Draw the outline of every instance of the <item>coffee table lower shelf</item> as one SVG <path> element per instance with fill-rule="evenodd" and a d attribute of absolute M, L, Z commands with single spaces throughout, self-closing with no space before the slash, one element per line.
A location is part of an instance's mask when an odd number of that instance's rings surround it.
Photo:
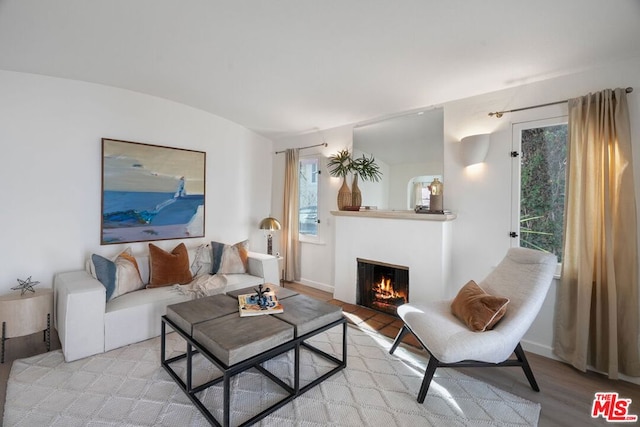
<path fill-rule="evenodd" d="M 230 381 L 232 377 L 254 367 L 285 391 L 285 397 L 243 422 L 238 426 L 249 426 L 260 420 L 290 402 L 294 399 L 346 367 L 347 353 L 347 327 L 346 318 L 342 318 L 240 362 L 228 366 L 186 333 L 166 316 L 162 316 L 161 331 L 161 364 L 168 373 L 208 421 L 211 425 L 228 427 L 230 423 Z M 305 348 L 335 364 L 335 367 L 302 387 L 300 387 L 300 352 L 301 347 Z M 321 350 L 305 341 L 316 335 L 342 324 L 342 360 Z M 293 386 L 286 383 L 262 366 L 263 363 L 290 350 L 294 350 L 294 365 Z M 192 383 L 193 365 L 193 356 L 199 353 L 221 371 L 222 375 L 208 382 L 194 387 Z M 197 395 L 199 393 L 221 382 L 223 383 L 223 395 L 222 422 L 218 421 Z M 167 324 L 186 341 L 186 352 L 166 360 L 166 328 Z M 186 359 L 186 372 L 184 381 L 174 370 L 170 364 Z"/>

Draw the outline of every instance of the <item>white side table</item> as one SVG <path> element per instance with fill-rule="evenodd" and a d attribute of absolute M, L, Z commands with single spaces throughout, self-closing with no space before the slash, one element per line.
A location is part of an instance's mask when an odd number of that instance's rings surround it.
<path fill-rule="evenodd" d="M 11 338 L 33 334 L 40 331 L 44 331 L 44 340 L 46 344 L 47 351 L 50 351 L 51 335 L 51 315 L 53 308 L 53 293 L 52 289 L 46 288 L 36 288 L 35 292 L 27 291 L 21 295 L 21 291 L 17 291 L 4 295 L 0 296 L 0 321 L 2 325 L 1 352 L 1 358 L 0 363 L 4 363 L 5 347 L 5 341 Z"/>

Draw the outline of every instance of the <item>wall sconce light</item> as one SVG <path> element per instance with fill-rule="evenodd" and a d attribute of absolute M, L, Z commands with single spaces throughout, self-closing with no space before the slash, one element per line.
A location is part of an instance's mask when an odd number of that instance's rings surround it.
<path fill-rule="evenodd" d="M 279 230 L 281 229 L 281 225 L 278 220 L 272 217 L 268 217 L 263 219 L 260 223 L 259 228 L 263 230 L 268 230 L 267 239 L 267 254 L 272 255 L 272 235 L 271 231 Z"/>
<path fill-rule="evenodd" d="M 483 162 L 487 155 L 490 143 L 490 134 L 479 134 L 465 137 L 460 142 L 460 152 L 463 166 L 467 166 Z"/>

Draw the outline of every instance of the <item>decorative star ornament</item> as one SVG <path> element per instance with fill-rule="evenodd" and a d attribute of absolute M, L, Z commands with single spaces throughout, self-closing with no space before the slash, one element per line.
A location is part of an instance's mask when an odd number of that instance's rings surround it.
<path fill-rule="evenodd" d="M 10 289 L 15 290 L 21 290 L 21 295 L 25 295 L 23 294 L 28 290 L 35 293 L 35 290 L 32 288 L 40 283 L 39 281 L 33 281 L 31 280 L 31 276 L 30 276 L 25 280 L 17 279 L 19 285 Z"/>

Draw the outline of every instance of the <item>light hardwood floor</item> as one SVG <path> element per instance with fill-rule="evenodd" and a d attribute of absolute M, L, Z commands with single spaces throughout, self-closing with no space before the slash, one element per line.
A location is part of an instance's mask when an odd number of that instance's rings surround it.
<path fill-rule="evenodd" d="M 623 381 L 608 380 L 605 376 L 590 372 L 582 373 L 563 363 L 534 354 L 526 353 L 541 389 L 538 394 L 531 389 L 520 368 L 474 368 L 460 369 L 461 372 L 519 396 L 541 404 L 540 426 L 600 426 L 609 425 L 602 418 L 592 419 L 590 413 L 595 392 L 610 391 L 618 392 L 622 398 L 632 399 L 630 413 L 640 415 L 640 386 Z M 285 283 L 286 287 L 342 307 L 350 322 L 358 327 L 377 331 L 389 337 L 394 337 L 402 324 L 398 319 L 360 307 L 343 303 L 333 299 L 331 294 L 294 283 Z M 13 360 L 45 352 L 45 346 L 40 333 L 25 337 L 13 338 L 6 342 L 5 363 L 0 365 L 0 414 L 3 414 L 7 382 Z M 52 349 L 59 349 L 60 345 L 56 332 L 52 330 Z"/>

